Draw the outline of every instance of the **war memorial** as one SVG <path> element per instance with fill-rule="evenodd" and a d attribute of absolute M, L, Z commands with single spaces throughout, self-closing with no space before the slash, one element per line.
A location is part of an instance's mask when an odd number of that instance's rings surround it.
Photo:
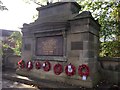
<path fill-rule="evenodd" d="M 82 86 L 90 88 L 97 84 L 98 80 L 99 82 L 98 65 L 99 41 L 99 33 L 100 27 L 99 23 L 95 20 L 94 19 L 89 11 L 84 11 L 80 13 L 78 12 L 81 10 L 81 6 L 75 2 L 56 2 L 58 3 L 53 3 L 48 5 L 37 8 L 38 14 L 39 12 L 38 18 L 35 22 L 28 24 L 24 24 L 22 29 L 23 37 L 22 58 L 24 61 L 20 69 L 17 70 L 17 74 L 35 78 L 39 80 L 40 79 L 65 83 L 78 86 Z"/>

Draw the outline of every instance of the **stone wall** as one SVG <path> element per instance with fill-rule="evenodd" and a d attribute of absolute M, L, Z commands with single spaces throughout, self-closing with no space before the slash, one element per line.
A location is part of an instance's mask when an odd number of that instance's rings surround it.
<path fill-rule="evenodd" d="M 102 68 L 106 70 L 109 70 L 120 71 L 120 58 L 112 58 L 107 57 L 103 58 L 99 58 L 99 62 L 100 62 Z"/>
<path fill-rule="evenodd" d="M 101 79 L 103 79 L 107 80 L 112 83 L 116 83 L 116 84 L 120 83 L 120 58 L 111 58 L 107 57 L 105 58 L 99 58 L 99 62 L 101 67 L 100 71 L 101 73 L 100 72 L 101 76 Z"/>
<path fill-rule="evenodd" d="M 4 61 L 3 65 L 4 64 L 3 70 L 4 68 L 13 69 L 17 69 L 18 67 L 17 62 L 18 64 L 18 61 L 22 58 L 20 56 L 14 55 L 8 55 L 10 56 L 5 56 L 3 61 Z"/>
<path fill-rule="evenodd" d="M 0 29 L 0 71 L 1 73 L 2 63 L 2 42 L 1 44 L 2 38 L 2 31 Z"/>

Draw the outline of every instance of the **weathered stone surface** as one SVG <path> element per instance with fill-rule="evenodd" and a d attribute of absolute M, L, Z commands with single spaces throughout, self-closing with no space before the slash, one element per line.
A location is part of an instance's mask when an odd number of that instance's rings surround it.
<path fill-rule="evenodd" d="M 82 35 L 81 33 L 70 34 L 70 32 L 67 36 L 67 38 L 71 43 L 71 41 L 75 42 L 79 42 L 83 40 Z"/>
<path fill-rule="evenodd" d="M 31 44 L 24 44 L 24 50 L 31 50 Z"/>
<path fill-rule="evenodd" d="M 79 33 L 88 32 L 89 28 L 87 24 L 86 25 L 87 21 L 86 23 L 87 20 L 84 21 L 86 22 L 85 25 L 83 20 L 83 24 L 81 20 L 81 24 L 80 24 L 76 22 L 76 24 L 72 23 L 70 24 L 71 26 L 71 33 Z"/>
<path fill-rule="evenodd" d="M 83 42 L 71 42 L 71 50 L 83 50 Z"/>
<path fill-rule="evenodd" d="M 98 79 L 96 63 L 98 55 L 98 47 L 99 43 L 98 40 L 99 36 L 98 34 L 100 26 L 93 18 L 90 12 L 86 11 L 79 14 L 78 11 L 80 8 L 79 4 L 68 2 L 64 2 L 66 3 L 60 3 L 52 4 L 36 9 L 39 11 L 39 15 L 38 19 L 34 22 L 30 24 L 24 24 L 22 29 L 23 35 L 23 46 L 30 46 L 27 44 L 30 44 L 31 48 L 27 47 L 27 49 L 23 48 L 22 53 L 22 58 L 27 61 L 31 59 L 40 61 L 42 63 L 47 60 L 51 63 L 51 70 L 48 72 L 43 71 L 43 69 L 39 70 L 33 69 L 27 73 L 28 75 L 33 77 L 47 79 L 71 84 L 80 85 L 87 87 L 93 87 L 95 83 L 96 84 Z M 83 64 L 85 64 L 89 66 L 90 70 L 90 74 L 87 79 L 86 81 L 82 81 L 82 76 L 81 78 L 78 74 L 78 66 Z M 70 63 L 74 65 L 76 67 L 76 71 L 75 75 L 71 77 L 66 75 L 64 70 L 66 65 L 70 64 Z M 55 75 L 53 71 L 54 65 L 56 64 L 59 63 L 63 65 L 63 73 L 58 76 Z M 54 37 L 56 40 L 58 36 L 62 36 L 62 43 L 59 39 L 55 47 L 53 42 L 52 44 L 48 43 L 51 37 Z M 49 51 L 53 53 L 54 51 L 54 54 L 45 54 L 41 53 L 41 52 L 44 46 L 45 51 L 49 52 L 45 49 L 50 49 Z M 62 50 L 62 54 L 59 55 L 60 51 L 58 50 L 57 52 L 48 47 L 51 47 Z M 46 37 L 48 39 L 47 44 L 41 44 L 45 42 L 41 41 L 46 41 Z M 38 41 L 38 38 L 45 38 L 41 40 L 39 39 Z"/>
<path fill-rule="evenodd" d="M 78 13 L 81 7 L 75 2 L 67 2 L 69 3 L 65 2 L 58 2 L 60 3 L 49 4 L 49 5 L 38 8 L 36 9 L 40 12 L 39 15 L 40 18 L 51 16 L 57 15 L 56 16 L 60 14 L 60 15 L 67 14 L 67 16 L 68 16 L 74 13 Z"/>
<path fill-rule="evenodd" d="M 95 50 L 95 46 L 93 42 L 88 41 L 84 41 L 83 44 L 83 50 Z"/>
<path fill-rule="evenodd" d="M 86 57 L 90 58 L 94 58 L 94 51 L 92 50 L 83 50 L 83 57 L 85 58 Z"/>

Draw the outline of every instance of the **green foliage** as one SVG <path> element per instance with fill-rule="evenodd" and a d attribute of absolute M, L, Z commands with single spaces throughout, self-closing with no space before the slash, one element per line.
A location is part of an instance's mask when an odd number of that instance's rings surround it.
<path fill-rule="evenodd" d="M 3 49 L 8 49 L 8 48 L 13 50 L 14 52 L 14 54 L 19 55 L 21 55 L 21 51 L 22 41 L 22 34 L 20 32 L 16 31 L 15 33 L 14 31 L 10 37 L 8 37 L 7 41 L 3 42 Z"/>
<path fill-rule="evenodd" d="M 116 57 L 120 57 L 120 4 L 115 2 L 114 0 L 110 0 L 109 2 L 103 2 L 98 0 L 98 1 L 87 0 L 80 2 L 82 1 L 77 0 L 78 2 L 82 7 L 82 11 L 88 10 L 89 12 L 90 10 L 93 16 L 96 20 L 98 19 L 100 25 L 101 23 L 101 28 L 99 33 L 101 42 L 100 55 L 101 57 L 105 56 Z"/>
<path fill-rule="evenodd" d="M 30 3 L 34 3 L 38 5 L 42 6 L 48 3 L 45 3 L 48 1 L 46 0 L 23 0 L 24 2 L 30 4 Z"/>
<path fill-rule="evenodd" d="M 3 54 L 2 49 L 2 40 L 0 40 L 0 56 L 4 55 Z"/>
<path fill-rule="evenodd" d="M 100 56 L 104 56 L 115 57 L 119 57 L 120 55 L 120 42 L 116 41 L 110 41 L 108 42 L 107 40 L 106 42 L 102 42 L 101 45 L 100 53 L 101 51 Z"/>
<path fill-rule="evenodd" d="M 5 7 L 7 6 L 4 6 L 1 0 L 0 1 L 0 9 L 1 11 L 5 10 L 9 10 Z"/>
<path fill-rule="evenodd" d="M 47 3 L 53 3 L 61 1 L 59 0 L 23 0 L 24 2 L 30 4 L 30 3 L 34 3 L 41 6 L 47 5 Z M 71 0 L 66 0 L 69 1 L 73 1 Z"/>
<path fill-rule="evenodd" d="M 21 55 L 21 51 L 22 43 L 22 36 L 20 32 L 12 32 L 14 33 L 10 36 L 10 40 L 13 42 L 15 42 L 15 47 L 12 48 L 14 52 L 18 55 Z"/>

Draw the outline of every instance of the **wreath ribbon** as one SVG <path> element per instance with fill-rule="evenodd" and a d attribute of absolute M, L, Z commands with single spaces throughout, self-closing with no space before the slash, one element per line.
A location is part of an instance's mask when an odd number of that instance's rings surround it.
<path fill-rule="evenodd" d="M 75 66 L 71 64 L 70 64 L 66 66 L 65 69 L 65 73 L 69 76 L 73 76 L 75 74 L 76 70 Z"/>
<path fill-rule="evenodd" d="M 25 68 L 25 61 L 21 59 L 18 63 L 19 68 Z"/>
<path fill-rule="evenodd" d="M 51 68 L 51 66 L 50 62 L 47 61 L 42 64 L 44 71 L 48 72 Z"/>
<path fill-rule="evenodd" d="M 41 67 L 41 66 L 40 62 L 36 62 L 35 65 L 36 69 L 40 69 Z"/>
<path fill-rule="evenodd" d="M 32 61 L 28 61 L 26 67 L 29 71 L 30 70 L 33 68 L 33 64 Z"/>

